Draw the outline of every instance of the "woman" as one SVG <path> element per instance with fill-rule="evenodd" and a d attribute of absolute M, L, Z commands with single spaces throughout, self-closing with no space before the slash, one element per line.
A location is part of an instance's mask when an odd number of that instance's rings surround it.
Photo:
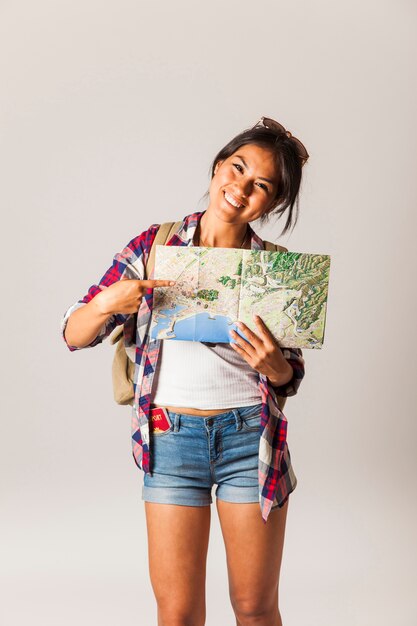
<path fill-rule="evenodd" d="M 282 622 L 278 606 L 278 587 L 289 495 L 297 485 L 286 440 L 286 418 L 277 405 L 277 396 L 290 396 L 295 394 L 304 375 L 304 361 L 300 349 L 281 349 L 261 319 L 256 319 L 256 334 L 243 324 L 239 326 L 244 337 L 231 331 L 231 344 L 205 344 L 198 342 L 149 340 L 149 325 L 154 286 L 171 286 L 173 281 L 144 279 L 145 263 L 159 225 L 154 225 L 130 241 L 114 258 L 113 263 L 98 284 L 92 286 L 84 297 L 66 311 L 62 324 L 63 337 L 70 351 L 97 345 L 119 324 L 127 322 L 137 313 L 135 392 L 132 416 L 133 459 L 145 471 L 142 495 L 144 500 L 148 535 L 150 576 L 158 607 L 158 625 L 165 626 L 184 624 L 201 625 L 205 623 L 205 581 L 211 510 L 211 487 L 217 483 L 216 503 L 226 550 L 231 602 L 238 625 L 280 626 Z M 264 220 L 273 214 L 288 214 L 283 233 L 295 224 L 302 168 L 308 157 L 305 147 L 278 123 L 262 117 L 255 126 L 237 135 L 215 157 L 212 167 L 208 208 L 203 212 L 185 216 L 179 231 L 165 244 L 230 248 L 263 249 L 263 243 L 249 225 L 256 219 Z M 153 428 L 153 418 L 164 424 L 160 429 Z"/>

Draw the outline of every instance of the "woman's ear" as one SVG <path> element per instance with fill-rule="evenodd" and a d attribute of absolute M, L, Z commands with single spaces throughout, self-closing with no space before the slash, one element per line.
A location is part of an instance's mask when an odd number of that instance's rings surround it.
<path fill-rule="evenodd" d="M 214 175 L 216 175 L 218 169 L 223 162 L 223 160 L 221 160 L 217 162 L 214 169 Z"/>

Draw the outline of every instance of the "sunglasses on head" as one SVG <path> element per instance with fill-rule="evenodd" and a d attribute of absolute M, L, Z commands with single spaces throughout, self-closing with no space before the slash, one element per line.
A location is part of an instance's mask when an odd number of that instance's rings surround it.
<path fill-rule="evenodd" d="M 262 117 L 260 119 L 252 128 L 253 129 L 259 126 L 268 128 L 278 133 L 285 133 L 294 143 L 297 149 L 297 152 L 302 162 L 302 166 L 305 164 L 309 157 L 309 155 L 304 145 L 300 140 L 293 136 L 291 132 L 285 129 L 281 124 L 270 118 Z"/>

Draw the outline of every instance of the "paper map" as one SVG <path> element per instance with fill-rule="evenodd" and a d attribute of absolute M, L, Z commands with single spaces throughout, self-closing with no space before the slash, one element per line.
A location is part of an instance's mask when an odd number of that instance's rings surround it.
<path fill-rule="evenodd" d="M 156 245 L 154 279 L 176 280 L 175 286 L 155 288 L 151 328 L 151 338 L 198 341 L 213 343 L 229 343 L 233 340 L 228 331 L 232 329 L 245 336 L 235 325 L 236 321 L 241 320 L 254 332 L 258 333 L 252 314 L 258 314 L 282 347 L 321 348 L 323 344 L 325 325 L 330 263 L 330 255 L 289 252 L 272 252 L 260 250 L 245 250 L 230 248 L 207 248 L 191 246 L 170 246 Z"/>

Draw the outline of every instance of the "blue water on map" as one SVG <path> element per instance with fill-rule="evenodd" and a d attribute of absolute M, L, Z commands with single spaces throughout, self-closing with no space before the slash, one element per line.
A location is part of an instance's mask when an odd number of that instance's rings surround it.
<path fill-rule="evenodd" d="M 231 339 L 229 332 L 233 327 L 230 318 L 225 316 L 217 315 L 213 318 L 208 312 L 203 312 L 195 315 L 194 317 L 183 320 L 175 324 L 175 333 L 177 339 L 201 341 L 216 343 L 229 343 Z"/>
<path fill-rule="evenodd" d="M 179 321 L 175 323 L 174 328 L 175 339 L 206 342 L 213 343 L 229 343 L 234 340 L 228 332 L 232 329 L 236 331 L 244 338 L 244 335 L 232 322 L 229 317 L 220 315 L 212 316 L 208 312 L 203 312 Z M 169 327 L 172 321 L 172 315 L 179 312 L 184 307 L 176 306 L 177 308 L 160 311 L 168 317 L 159 317 L 157 326 L 152 329 L 152 337 L 156 338 L 159 332 Z"/>
<path fill-rule="evenodd" d="M 174 332 L 166 334 L 168 338 L 171 337 L 180 340 L 198 341 L 212 343 L 229 343 L 234 341 L 229 332 L 233 329 L 246 340 L 246 338 L 243 332 L 239 330 L 229 317 L 220 315 L 213 315 L 206 312 L 201 312 L 193 316 L 177 321 L 174 325 Z M 158 334 L 161 330 L 166 330 L 172 323 L 172 317 L 186 307 L 177 305 L 174 308 L 166 309 L 159 312 L 166 317 L 159 317 L 157 326 L 154 327 L 151 334 L 152 338 L 157 338 Z"/>
<path fill-rule="evenodd" d="M 172 320 L 172 316 L 179 312 L 186 307 L 184 306 L 176 305 L 175 307 L 168 309 L 161 310 L 161 314 L 168 317 L 159 317 L 158 324 L 152 329 L 151 336 L 152 338 L 156 338 L 158 334 L 161 330 L 164 330 L 170 326 Z"/>

